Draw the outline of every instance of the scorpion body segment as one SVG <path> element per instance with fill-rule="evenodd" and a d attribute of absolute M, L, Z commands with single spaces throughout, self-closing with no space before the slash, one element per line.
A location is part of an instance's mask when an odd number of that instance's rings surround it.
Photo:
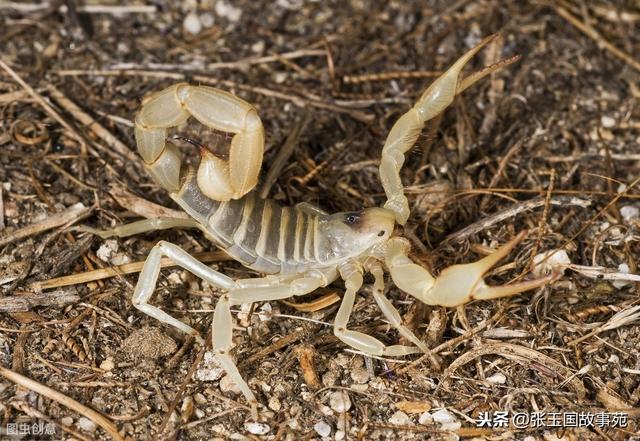
<path fill-rule="evenodd" d="M 355 257 L 389 237 L 394 227 L 394 218 L 392 213 L 384 209 L 372 208 L 355 213 L 324 214 L 317 210 L 309 210 L 302 204 L 292 207 L 284 207 L 272 200 L 261 199 L 252 191 L 240 199 L 225 201 L 214 201 L 203 194 L 192 172 L 188 172 L 182 188 L 171 196 L 201 227 L 213 242 L 242 264 L 261 273 L 270 274 L 297 274 L 309 269 L 319 269 L 334 266 Z"/>
<path fill-rule="evenodd" d="M 489 286 L 483 281 L 484 274 L 526 237 L 522 232 L 488 256 L 473 263 L 449 266 L 437 278 L 409 258 L 409 241 L 393 235 L 395 223 L 404 224 L 410 212 L 399 174 L 404 161 L 404 155 L 412 146 L 426 121 L 442 113 L 458 94 L 486 75 L 512 62 L 515 58 L 503 60 L 463 79 L 459 78 L 461 70 L 473 55 L 495 37 L 489 37 L 464 55 L 423 93 L 415 105 L 395 123 L 383 147 L 379 174 L 388 200 L 383 208 L 368 208 L 358 212 L 330 214 L 304 204 L 285 208 L 276 202 L 259 198 L 252 190 L 257 182 L 263 154 L 264 134 L 258 114 L 251 105 L 229 93 L 210 87 L 177 84 L 155 94 L 145 101 L 136 119 L 135 133 L 139 151 L 152 176 L 193 219 L 160 218 L 135 222 L 106 231 L 83 228 L 102 237 L 126 236 L 155 229 L 179 227 L 200 229 L 217 245 L 242 264 L 266 275 L 266 277 L 235 280 L 203 264 L 176 245 L 161 241 L 150 252 L 133 293 L 132 302 L 136 308 L 203 341 L 198 331 L 148 302 L 156 287 L 163 256 L 225 292 L 217 301 L 213 318 L 212 343 L 215 356 L 252 405 L 253 416 L 257 418 L 257 400 L 239 372 L 231 355 L 233 320 L 230 306 L 250 302 L 276 300 L 310 293 L 340 277 L 345 281 L 345 292 L 335 319 L 333 333 L 346 345 L 370 355 L 398 356 L 428 351 L 426 345 L 402 324 L 402 317 L 384 294 L 384 270 L 388 271 L 395 285 L 418 300 L 431 305 L 456 306 L 474 299 L 488 299 L 511 295 L 542 286 L 556 277 L 550 276 L 498 287 Z M 186 121 L 191 115 L 210 128 L 234 133 L 227 162 L 204 149 L 197 170 L 183 165 L 178 147 L 166 142 L 167 130 Z M 373 276 L 373 297 L 388 322 L 414 346 L 386 345 L 376 338 L 347 328 L 357 293 L 363 285 L 365 271 Z"/>

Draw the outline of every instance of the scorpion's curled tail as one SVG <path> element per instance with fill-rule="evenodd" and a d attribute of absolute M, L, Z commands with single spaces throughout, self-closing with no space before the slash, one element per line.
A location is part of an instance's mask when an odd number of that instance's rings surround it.
<path fill-rule="evenodd" d="M 202 149 L 202 158 L 197 173 L 197 182 L 203 193 L 213 200 L 224 201 L 240 198 L 254 188 L 257 183 L 262 162 L 264 147 L 264 132 L 262 123 L 256 111 L 251 105 L 232 94 L 212 87 L 202 86 L 193 86 L 183 83 L 179 83 L 153 94 L 144 101 L 135 121 L 135 136 L 139 152 L 156 182 L 173 194 L 178 191 L 186 175 L 178 148 L 166 141 L 167 129 L 183 124 L 191 115 L 208 127 L 234 134 L 229 151 L 229 161 L 224 160 L 215 156 L 206 149 Z"/>

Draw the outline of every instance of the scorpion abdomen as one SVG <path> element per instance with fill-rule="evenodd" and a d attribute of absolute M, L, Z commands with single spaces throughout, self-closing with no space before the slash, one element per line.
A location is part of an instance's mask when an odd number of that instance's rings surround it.
<path fill-rule="evenodd" d="M 318 225 L 322 215 L 302 210 L 297 207 L 283 207 L 273 200 L 259 198 L 253 191 L 241 198 L 222 202 L 212 200 L 202 193 L 197 183 L 195 173 L 189 171 L 179 191 L 171 194 L 172 198 L 194 219 L 204 226 L 209 238 L 232 257 L 251 269 L 268 274 L 294 274 L 315 267 L 323 267 L 323 241 L 318 239 Z"/>

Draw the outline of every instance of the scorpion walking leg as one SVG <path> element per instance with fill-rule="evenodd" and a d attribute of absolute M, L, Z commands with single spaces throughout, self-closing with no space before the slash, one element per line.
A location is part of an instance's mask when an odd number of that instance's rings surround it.
<path fill-rule="evenodd" d="M 402 336 L 416 345 L 423 352 L 428 352 L 428 347 L 408 328 L 402 324 L 402 318 L 397 310 L 384 294 L 384 275 L 382 266 L 377 261 L 369 266 L 368 270 L 374 276 L 373 296 L 380 309 L 389 322 Z"/>
<path fill-rule="evenodd" d="M 481 42 L 456 61 L 450 68 L 430 85 L 417 101 L 413 108 L 399 118 L 392 128 L 385 142 L 382 152 L 380 167 L 380 177 L 387 197 L 386 208 L 394 212 L 398 223 L 404 225 L 408 219 L 409 213 L 408 201 L 403 192 L 403 187 L 399 173 L 405 161 L 404 155 L 415 143 L 425 123 L 435 117 L 442 112 L 452 103 L 455 96 L 485 76 L 515 61 L 517 57 L 512 58 L 493 64 L 459 82 L 461 70 L 479 50 L 498 36 L 492 35 Z"/>
<path fill-rule="evenodd" d="M 163 256 L 167 256 L 178 265 L 215 286 L 229 291 L 220 297 L 216 305 L 212 330 L 213 349 L 216 357 L 229 376 L 234 380 L 251 406 L 253 417 L 257 419 L 257 399 L 242 377 L 229 352 L 233 346 L 232 337 L 233 322 L 230 309 L 231 305 L 267 300 L 275 300 L 309 293 L 332 282 L 337 276 L 335 270 L 325 272 L 313 271 L 296 276 L 270 277 L 240 280 L 236 281 L 206 266 L 176 245 L 161 240 L 151 251 L 144 265 L 134 292 L 132 301 L 135 307 L 150 316 L 164 323 L 171 325 L 184 332 L 194 336 L 199 342 L 203 343 L 203 339 L 195 329 L 171 316 L 157 307 L 147 304 L 155 288 L 160 269 L 160 261 Z"/>
<path fill-rule="evenodd" d="M 199 223 L 192 219 L 175 218 L 165 217 L 157 217 L 159 218 L 146 219 L 122 225 L 119 225 L 113 228 L 105 230 L 101 230 L 86 226 L 73 227 L 71 231 L 86 232 L 96 235 L 104 239 L 112 237 L 126 237 L 151 231 L 174 228 L 202 228 Z"/>
<path fill-rule="evenodd" d="M 399 356 L 421 352 L 415 347 L 399 345 L 387 346 L 377 339 L 373 337 L 360 332 L 348 330 L 347 325 L 354 305 L 356 293 L 363 284 L 362 269 L 354 264 L 346 264 L 340 268 L 340 275 L 345 281 L 346 290 L 341 304 L 336 316 L 334 323 L 334 334 L 342 341 L 346 344 L 354 348 L 367 354 L 380 356 L 384 355 L 391 356 Z"/>
<path fill-rule="evenodd" d="M 215 309 L 212 333 L 213 349 L 217 358 L 227 373 L 236 383 L 251 406 L 254 419 L 258 419 L 257 408 L 257 400 L 238 370 L 233 358 L 229 355 L 229 351 L 233 345 L 232 338 L 232 318 L 230 309 L 231 305 L 281 299 L 312 292 L 319 287 L 325 286 L 333 281 L 336 277 L 335 271 L 326 273 L 315 271 L 300 275 L 280 277 L 270 277 L 238 280 L 235 287 L 219 299 Z"/>
<path fill-rule="evenodd" d="M 193 257 L 176 245 L 161 240 L 151 251 L 144 264 L 134 291 L 132 302 L 135 307 L 146 314 L 164 323 L 171 325 L 184 332 L 195 337 L 201 343 L 205 342 L 195 329 L 168 314 L 157 307 L 147 304 L 154 291 L 160 271 L 161 258 L 166 255 L 175 263 L 204 280 L 218 287 L 229 290 L 235 287 L 234 280 L 208 267 Z"/>

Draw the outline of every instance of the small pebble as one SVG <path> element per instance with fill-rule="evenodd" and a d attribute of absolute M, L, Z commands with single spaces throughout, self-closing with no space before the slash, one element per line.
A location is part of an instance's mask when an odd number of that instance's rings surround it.
<path fill-rule="evenodd" d="M 197 14 L 192 11 L 187 14 L 184 19 L 183 26 L 185 32 L 195 35 L 199 34 L 202 30 L 202 24 Z"/>
<path fill-rule="evenodd" d="M 450 412 L 445 409 L 440 409 L 432 414 L 433 420 L 437 423 L 443 424 L 446 423 L 451 423 L 457 421 L 456 417 Z"/>
<path fill-rule="evenodd" d="M 615 127 L 616 123 L 615 119 L 609 116 L 602 116 L 601 119 L 601 123 L 603 127 L 607 128 L 611 128 Z"/>
<path fill-rule="evenodd" d="M 352 368 L 350 374 L 351 377 L 355 383 L 362 384 L 367 383 L 369 379 L 369 373 L 365 366 L 358 366 Z"/>
<path fill-rule="evenodd" d="M 215 22 L 214 16 L 212 14 L 208 13 L 203 13 L 205 14 L 200 15 L 199 20 L 203 27 L 208 28 L 212 26 Z"/>
<path fill-rule="evenodd" d="M 258 316 L 261 322 L 262 321 L 268 321 L 272 318 L 273 310 L 273 309 L 270 303 L 264 303 L 258 310 Z"/>
<path fill-rule="evenodd" d="M 424 425 L 428 425 L 433 424 L 433 418 L 430 412 L 426 411 L 428 412 L 423 412 L 420 416 L 418 420 L 419 424 Z"/>
<path fill-rule="evenodd" d="M 342 441 L 344 438 L 345 440 L 346 432 L 342 430 L 338 430 L 335 434 L 335 441 Z"/>
<path fill-rule="evenodd" d="M 85 417 L 80 417 L 78 421 L 78 427 L 87 432 L 94 433 L 97 427 L 97 425 L 93 421 Z"/>
<path fill-rule="evenodd" d="M 619 289 L 624 287 L 633 283 L 632 281 L 626 280 L 615 280 L 611 282 L 614 287 Z M 629 274 L 630 270 L 629 266 L 625 263 L 622 263 L 618 265 L 618 272 L 624 274 Z"/>
<path fill-rule="evenodd" d="M 109 239 L 104 241 L 97 251 L 96 254 L 98 258 L 105 262 L 109 263 L 113 255 L 117 252 L 119 248 L 119 244 L 117 240 L 113 239 Z"/>
<path fill-rule="evenodd" d="M 105 371 L 110 371 L 114 369 L 115 365 L 113 360 L 110 356 L 103 361 L 102 362 L 99 367 L 101 369 Z"/>
<path fill-rule="evenodd" d="M 73 418 L 68 416 L 60 419 L 61 424 L 64 426 L 71 426 L 73 423 Z"/>
<path fill-rule="evenodd" d="M 457 421 L 453 421 L 455 422 L 450 422 L 441 424 L 440 429 L 444 431 L 455 431 L 461 428 L 461 422 Z"/>
<path fill-rule="evenodd" d="M 627 221 L 640 218 L 640 208 L 639 208 L 635 206 L 631 206 L 627 205 L 620 208 L 620 213 L 623 219 Z"/>
<path fill-rule="evenodd" d="M 491 376 L 486 379 L 486 381 L 492 384 L 505 384 L 506 382 L 506 376 L 503 374 L 498 372 Z"/>
<path fill-rule="evenodd" d="M 260 54 L 264 51 L 265 47 L 265 43 L 263 40 L 259 40 L 259 41 L 253 44 L 252 44 L 251 48 L 252 52 L 257 53 L 255 54 Z"/>
<path fill-rule="evenodd" d="M 131 262 L 131 260 L 127 254 L 123 253 L 116 253 L 111 259 L 111 264 L 118 266 L 127 264 Z"/>
<path fill-rule="evenodd" d="M 234 380 L 228 375 L 225 375 L 220 381 L 219 387 L 222 392 L 226 392 L 231 393 L 237 395 L 239 395 L 241 392 Z"/>
<path fill-rule="evenodd" d="M 242 14 L 242 10 L 223 0 L 218 0 L 215 5 L 215 11 L 218 16 L 226 18 L 231 22 L 235 22 L 239 20 Z"/>
<path fill-rule="evenodd" d="M 536 255 L 533 259 L 534 265 L 533 274 L 538 277 L 548 274 L 552 272 L 563 274 L 566 266 L 571 264 L 571 261 L 566 251 L 559 249 L 551 250 Z"/>
<path fill-rule="evenodd" d="M 322 437 L 326 437 L 330 436 L 331 432 L 331 426 L 325 422 L 324 421 L 320 421 L 314 425 L 314 429 L 318 435 Z"/>
<path fill-rule="evenodd" d="M 269 400 L 268 405 L 269 409 L 270 409 L 276 412 L 280 411 L 281 407 L 281 403 L 279 399 L 275 396 L 272 396 Z"/>
<path fill-rule="evenodd" d="M 351 406 L 351 401 L 348 394 L 344 391 L 335 391 L 330 394 L 329 399 L 329 404 L 332 410 L 336 412 L 341 413 L 345 412 L 349 410 Z"/>
<path fill-rule="evenodd" d="M 244 428 L 250 433 L 256 435 L 264 435 L 270 432 L 271 429 L 270 426 L 264 423 L 252 422 L 248 422 L 250 423 L 245 423 Z"/>
<path fill-rule="evenodd" d="M 395 425 L 407 425 L 411 424 L 411 420 L 407 414 L 401 411 L 397 411 L 389 418 L 389 423 Z"/>
<path fill-rule="evenodd" d="M 207 351 L 204 356 L 203 367 L 196 371 L 196 378 L 201 381 L 215 381 L 220 379 L 224 375 L 225 371 L 220 365 L 212 351 Z"/>

